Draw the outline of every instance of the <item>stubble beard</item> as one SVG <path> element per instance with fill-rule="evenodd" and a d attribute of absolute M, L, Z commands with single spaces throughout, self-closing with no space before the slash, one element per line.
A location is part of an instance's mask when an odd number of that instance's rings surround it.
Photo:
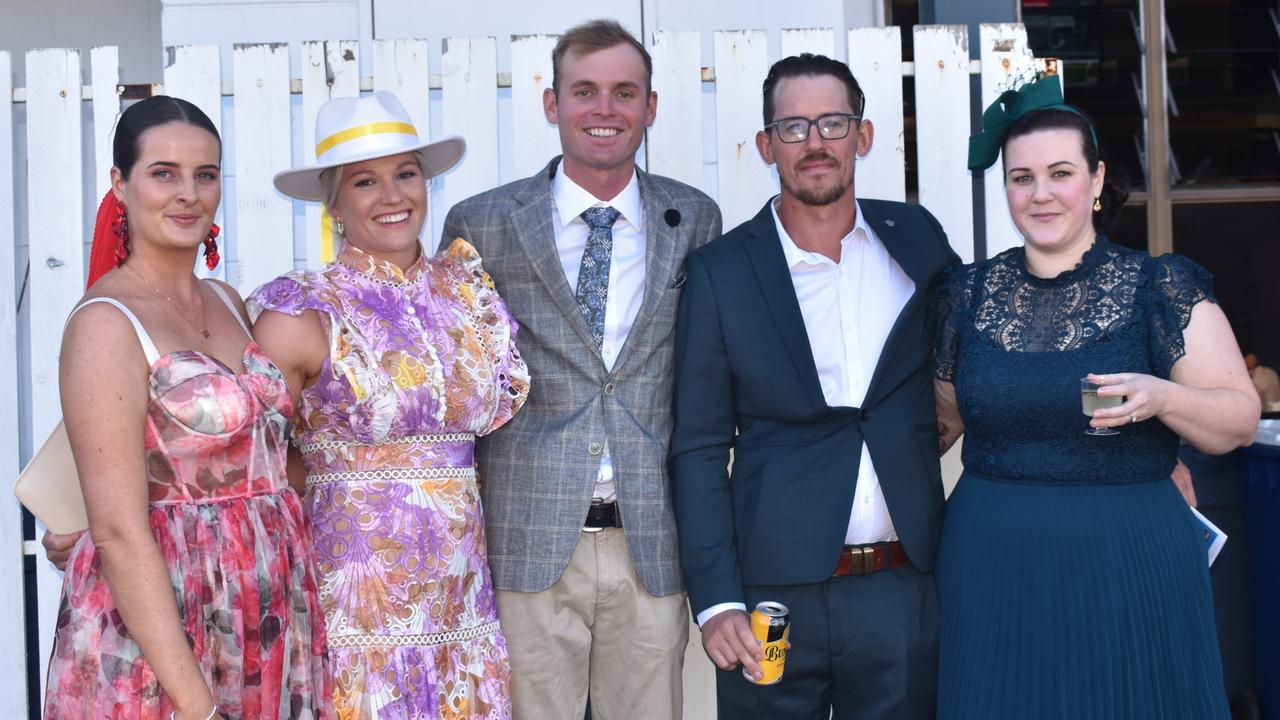
<path fill-rule="evenodd" d="M 828 206 L 838 201 L 852 186 L 852 167 L 849 178 L 843 178 L 828 186 L 808 187 L 794 184 L 780 174 L 779 179 L 784 191 L 798 200 L 804 205 L 818 207 Z"/>

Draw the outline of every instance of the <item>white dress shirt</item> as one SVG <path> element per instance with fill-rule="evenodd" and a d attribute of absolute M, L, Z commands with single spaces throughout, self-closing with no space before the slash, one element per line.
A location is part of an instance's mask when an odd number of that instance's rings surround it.
<path fill-rule="evenodd" d="M 791 239 L 778 218 L 776 201 L 770 206 L 799 304 L 826 404 L 833 407 L 861 407 L 881 353 L 896 320 L 916 288 L 866 222 L 858 206 L 854 229 L 842 239 L 839 263 L 821 254 L 803 250 Z M 852 509 L 844 543 L 852 545 L 893 540 L 897 537 L 867 445 L 863 443 Z M 725 602 L 706 609 L 697 618 L 700 625 L 715 614 L 730 609 L 747 609 L 741 602 Z"/>
<path fill-rule="evenodd" d="M 580 214 L 593 207 L 611 206 L 621 214 L 612 227 L 612 249 L 601 351 L 606 368 L 612 369 L 638 313 L 643 298 L 646 246 L 644 213 L 637 179 L 634 170 L 630 181 L 616 197 L 605 200 L 599 199 L 576 183 L 562 169 L 553 177 L 552 188 L 554 205 L 552 222 L 559 259 L 571 292 L 575 291 L 590 228 Z M 594 497 L 610 503 L 617 498 L 607 440 L 603 444 L 602 458 Z"/>

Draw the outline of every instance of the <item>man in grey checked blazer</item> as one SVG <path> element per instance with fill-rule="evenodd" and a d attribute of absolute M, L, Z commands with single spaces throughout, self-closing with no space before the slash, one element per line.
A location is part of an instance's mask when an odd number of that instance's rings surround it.
<path fill-rule="evenodd" d="M 479 442 L 477 456 L 490 559 L 501 621 L 511 654 L 514 713 L 521 720 L 582 718 L 589 690 L 595 719 L 681 717 L 681 673 L 688 628 L 666 457 L 671 426 L 674 328 L 688 252 L 721 234 L 720 211 L 703 192 L 669 179 L 644 173 L 634 166 L 635 153 L 655 114 L 657 98 L 650 85 L 651 64 L 643 46 L 615 23 L 599 21 L 568 30 L 553 53 L 554 81 L 543 100 L 548 121 L 557 124 L 564 153 L 536 175 L 467 199 L 451 209 L 445 223 L 443 243 L 462 236 L 474 245 L 520 327 L 517 342 L 533 377 L 529 401 L 506 427 Z M 589 228 L 577 214 L 609 206 L 612 264 L 581 263 Z M 607 307 L 602 324 L 594 308 L 592 328 L 574 295 L 584 282 L 594 291 L 607 284 Z"/>

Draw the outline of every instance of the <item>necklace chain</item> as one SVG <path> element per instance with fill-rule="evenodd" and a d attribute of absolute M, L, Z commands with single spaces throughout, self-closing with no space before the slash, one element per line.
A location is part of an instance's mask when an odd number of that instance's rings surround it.
<path fill-rule="evenodd" d="M 126 263 L 124 267 L 129 270 L 138 277 L 157 295 L 167 300 L 183 320 L 194 329 L 201 333 L 204 338 L 209 338 L 210 334 L 208 330 L 199 326 L 192 320 L 188 316 L 180 304 L 175 301 L 172 297 L 158 289 L 149 279 L 130 265 Z"/>

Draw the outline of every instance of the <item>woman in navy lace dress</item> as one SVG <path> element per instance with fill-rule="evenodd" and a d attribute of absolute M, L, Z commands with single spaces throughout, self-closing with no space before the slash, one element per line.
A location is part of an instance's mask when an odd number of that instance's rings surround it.
<path fill-rule="evenodd" d="M 939 718 L 1227 718 L 1227 712 L 1204 548 L 1186 503 L 1170 480 L 1180 435 L 1207 453 L 1224 453 L 1251 440 L 1260 409 L 1225 316 L 1213 300 L 1210 275 L 1186 258 L 1170 254 L 1157 258 L 1114 245 L 1094 230 L 1100 209 L 1117 210 L 1125 195 L 1108 183 L 1091 125 L 1076 109 L 1063 105 L 1056 77 L 1005 94 L 984 116 L 984 133 L 971 141 L 970 167 L 989 168 L 1001 148 L 1008 205 L 1025 245 L 952 272 L 938 292 L 935 308 L 937 338 L 936 387 L 945 447 L 964 432 L 964 474 L 950 500 L 937 569 L 941 611 Z M 1100 397 L 1124 396 L 1121 405 L 1083 415 L 1080 380 L 1086 376 L 1101 385 Z M 1084 434 L 1088 428 L 1116 428 L 1120 434 L 1100 437 Z"/>

